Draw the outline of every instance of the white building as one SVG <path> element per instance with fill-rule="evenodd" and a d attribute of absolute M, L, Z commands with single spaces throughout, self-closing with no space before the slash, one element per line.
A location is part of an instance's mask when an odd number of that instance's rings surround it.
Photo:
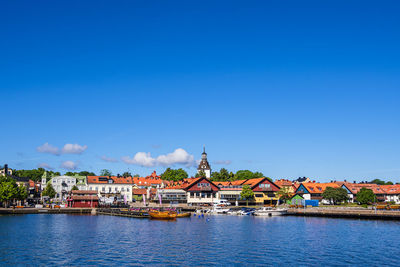
<path fill-rule="evenodd" d="M 59 199 L 60 200 L 66 200 L 67 195 L 71 190 L 74 185 L 76 185 L 76 179 L 75 177 L 67 176 L 60 176 L 52 177 L 48 183 L 46 181 L 46 173 L 45 173 L 42 178 L 42 190 L 44 190 L 48 184 L 52 185 L 56 192 L 56 194 L 55 198 Z"/>
<path fill-rule="evenodd" d="M 95 190 L 98 192 L 98 196 L 103 199 L 112 199 L 116 201 L 123 201 L 132 202 L 132 186 L 133 184 L 132 177 L 103 176 L 87 176 L 87 184 L 88 190 Z"/>
<path fill-rule="evenodd" d="M 202 157 L 198 167 L 198 172 L 199 174 L 202 170 L 203 171 L 208 179 L 211 177 L 211 168 L 207 159 L 207 153 L 205 151 L 205 146 L 203 149 Z"/>

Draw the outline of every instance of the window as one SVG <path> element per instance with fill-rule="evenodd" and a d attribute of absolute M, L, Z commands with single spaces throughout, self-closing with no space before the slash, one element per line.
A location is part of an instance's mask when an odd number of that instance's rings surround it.
<path fill-rule="evenodd" d="M 190 196 L 193 197 L 195 197 L 195 193 L 194 192 L 190 192 Z"/>
<path fill-rule="evenodd" d="M 207 193 L 207 198 L 211 198 L 211 193 Z"/>
<path fill-rule="evenodd" d="M 129 190 L 131 189 L 127 188 L 127 192 L 131 191 Z"/>
<path fill-rule="evenodd" d="M 105 187 L 102 187 L 102 191 L 104 192 L 105 191 Z"/>
<path fill-rule="evenodd" d="M 89 190 L 92 190 L 92 187 L 89 187 Z M 96 189 L 97 191 L 97 188 Z"/>

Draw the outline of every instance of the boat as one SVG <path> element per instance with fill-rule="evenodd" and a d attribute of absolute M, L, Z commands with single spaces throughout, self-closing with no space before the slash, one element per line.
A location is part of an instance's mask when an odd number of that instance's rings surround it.
<path fill-rule="evenodd" d="M 177 213 L 173 211 L 150 211 L 148 213 L 151 219 L 159 219 L 168 220 L 172 220 L 177 218 Z"/>
<path fill-rule="evenodd" d="M 255 211 L 255 209 L 253 208 L 242 208 L 238 213 L 238 215 L 248 216 L 249 215 L 254 215 Z"/>
<path fill-rule="evenodd" d="M 280 208 L 264 207 L 260 209 L 259 209 L 256 211 L 254 213 L 255 216 L 279 216 L 287 214 L 287 209 Z"/>
<path fill-rule="evenodd" d="M 176 217 L 178 218 L 191 217 L 191 213 L 189 212 L 185 212 L 183 213 L 178 213 Z"/>
<path fill-rule="evenodd" d="M 229 215 L 239 215 L 240 210 L 236 209 L 232 209 L 232 208 L 228 210 L 227 213 Z"/>
<path fill-rule="evenodd" d="M 225 214 L 231 209 L 227 208 L 223 208 L 219 206 L 214 206 L 212 210 L 211 209 L 211 213 L 218 214 Z"/>

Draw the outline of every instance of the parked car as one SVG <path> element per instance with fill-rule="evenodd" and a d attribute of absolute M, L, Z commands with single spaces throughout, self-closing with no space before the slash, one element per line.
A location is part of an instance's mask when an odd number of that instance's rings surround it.
<path fill-rule="evenodd" d="M 231 204 L 232 203 L 228 202 L 229 201 L 225 199 L 221 199 L 219 200 L 215 200 L 213 201 L 214 205 L 223 206 L 230 206 Z"/>

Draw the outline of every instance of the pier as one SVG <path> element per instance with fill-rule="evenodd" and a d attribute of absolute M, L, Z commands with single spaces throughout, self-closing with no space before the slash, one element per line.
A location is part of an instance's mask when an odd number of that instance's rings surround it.
<path fill-rule="evenodd" d="M 92 214 L 95 209 L 87 208 L 51 208 L 53 209 L 47 208 L 14 208 L 16 209 L 10 208 L 0 208 L 0 215 L 21 214 Z"/>
<path fill-rule="evenodd" d="M 341 208 L 343 209 L 335 208 L 309 208 L 303 209 L 299 208 L 297 209 L 289 209 L 287 215 L 290 216 L 299 216 L 322 217 L 343 218 L 364 219 L 368 219 L 391 220 L 400 220 L 400 211 L 388 211 L 384 210 L 364 209 L 347 209 Z"/>

